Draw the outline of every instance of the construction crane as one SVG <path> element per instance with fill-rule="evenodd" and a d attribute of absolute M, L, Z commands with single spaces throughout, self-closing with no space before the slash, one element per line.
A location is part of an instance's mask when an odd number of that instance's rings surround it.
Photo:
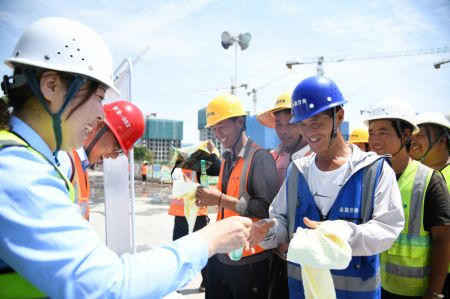
<path fill-rule="evenodd" d="M 284 78 L 293 74 L 292 72 L 286 72 L 286 73 L 270 81 L 269 81 L 262 85 L 257 88 L 253 88 L 248 92 L 247 93 L 248 96 L 252 95 L 253 107 L 253 111 L 255 115 L 257 112 L 257 92 L 264 88 L 277 82 Z"/>
<path fill-rule="evenodd" d="M 235 86 L 233 83 L 233 79 L 231 79 L 231 83 L 230 87 L 226 88 L 219 88 L 207 90 L 200 90 L 192 91 L 191 94 L 202 93 L 212 92 L 229 90 L 231 95 L 236 95 L 237 89 L 242 88 L 244 88 L 246 91 L 249 85 L 250 84 L 245 83 L 239 84 L 241 85 Z"/>
<path fill-rule="evenodd" d="M 136 65 L 139 60 L 150 50 L 150 46 L 146 46 L 134 59 L 133 57 L 132 64 L 133 66 Z"/>
<path fill-rule="evenodd" d="M 403 51 L 372 53 L 374 54 L 359 54 L 339 56 L 326 56 L 328 57 L 321 56 L 313 58 L 308 58 L 298 61 L 286 61 L 286 66 L 291 70 L 293 65 L 316 64 L 316 69 L 317 75 L 322 76 L 324 75 L 323 64 L 325 62 L 339 62 L 348 61 L 369 60 L 390 58 L 410 56 L 425 55 L 442 53 L 446 53 L 450 52 L 450 47 L 444 47 L 438 48 L 416 50 Z"/>

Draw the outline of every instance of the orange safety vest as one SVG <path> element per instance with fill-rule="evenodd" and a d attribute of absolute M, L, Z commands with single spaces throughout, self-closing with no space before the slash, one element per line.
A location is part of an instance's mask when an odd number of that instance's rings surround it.
<path fill-rule="evenodd" d="M 147 175 L 148 170 L 148 166 L 143 164 L 141 166 L 141 175 Z"/>
<path fill-rule="evenodd" d="M 85 219 L 89 221 L 89 214 L 90 210 L 89 205 L 90 190 L 89 179 L 87 170 L 84 170 L 82 165 L 81 160 L 76 150 L 74 148 L 72 151 L 72 155 L 74 162 L 74 174 L 71 182 L 74 187 L 75 193 L 75 202 L 79 205 L 82 215 Z"/>
<path fill-rule="evenodd" d="M 173 198 L 172 200 L 171 198 L 168 214 L 174 216 L 185 216 L 184 211 L 184 199 L 182 198 Z M 203 207 L 199 208 L 197 215 L 198 216 L 205 216 L 208 214 L 208 210 L 207 205 Z M 182 169 L 183 174 L 187 177 L 192 180 L 192 170 L 186 169 Z M 196 177 L 196 181 L 198 182 L 198 180 Z"/>
<path fill-rule="evenodd" d="M 260 148 L 250 140 L 249 140 L 245 146 L 244 157 L 238 157 L 235 165 L 231 172 L 227 187 L 227 195 L 234 197 L 238 199 L 244 197 L 247 201 L 250 200 L 250 196 L 247 191 L 248 176 L 254 154 Z M 241 216 L 239 213 L 225 208 L 218 209 L 217 221 L 233 216 Z M 218 190 L 222 192 L 222 179 L 225 160 L 222 161 L 218 184 Z M 254 254 L 260 253 L 264 251 L 264 249 L 258 245 L 256 245 Z M 251 250 L 244 250 L 243 257 L 252 255 Z M 260 218 L 250 217 L 253 222 L 260 220 Z"/>

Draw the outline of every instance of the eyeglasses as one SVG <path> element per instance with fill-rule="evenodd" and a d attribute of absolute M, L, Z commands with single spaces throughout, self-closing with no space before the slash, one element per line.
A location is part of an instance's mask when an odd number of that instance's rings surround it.
<path fill-rule="evenodd" d="M 124 154 L 124 151 L 123 150 L 120 146 L 115 149 L 113 151 L 114 154 L 120 155 Z"/>
<path fill-rule="evenodd" d="M 125 154 L 124 151 L 117 140 L 116 141 L 116 145 L 114 150 L 113 151 L 114 154 L 120 155 Z"/>

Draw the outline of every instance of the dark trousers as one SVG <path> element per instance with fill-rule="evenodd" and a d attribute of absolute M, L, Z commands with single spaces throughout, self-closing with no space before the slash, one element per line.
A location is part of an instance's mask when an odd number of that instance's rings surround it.
<path fill-rule="evenodd" d="M 183 216 L 175 216 L 174 223 L 173 236 L 172 240 L 176 240 L 184 236 L 188 235 L 189 229 L 187 221 L 185 217 Z M 196 231 L 201 229 L 206 226 L 209 222 L 209 218 L 205 215 L 206 216 L 197 216 L 193 231 Z M 201 286 L 206 286 L 208 262 L 207 264 L 201 271 L 203 282 L 202 280 Z"/>
<path fill-rule="evenodd" d="M 289 293 L 287 273 L 287 261 L 281 258 L 274 254 L 273 256 L 271 268 L 271 273 L 269 289 L 269 299 L 289 299 Z"/>
<path fill-rule="evenodd" d="M 266 299 L 268 296 L 269 281 L 270 259 L 266 259 L 255 263 L 239 266 L 232 266 L 221 263 L 216 256 L 212 256 L 209 260 L 205 298 L 208 299 Z"/>

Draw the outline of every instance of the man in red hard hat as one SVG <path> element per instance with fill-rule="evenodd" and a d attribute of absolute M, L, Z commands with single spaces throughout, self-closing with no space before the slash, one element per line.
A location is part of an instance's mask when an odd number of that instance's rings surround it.
<path fill-rule="evenodd" d="M 98 121 L 96 127 L 91 128 L 91 131 L 87 135 L 82 148 L 74 149 L 70 152 L 58 155 L 61 165 L 62 172 L 67 175 L 74 187 L 76 195 L 76 202 L 80 207 L 82 215 L 85 219 L 89 220 L 89 200 L 90 192 L 87 168 L 92 165 L 98 162 L 103 158 L 110 158 L 114 159 L 123 154 L 128 155 L 134 144 L 144 134 L 145 124 L 144 116 L 141 111 L 137 106 L 130 102 L 124 101 L 117 101 L 102 106 L 106 117 Z"/>

